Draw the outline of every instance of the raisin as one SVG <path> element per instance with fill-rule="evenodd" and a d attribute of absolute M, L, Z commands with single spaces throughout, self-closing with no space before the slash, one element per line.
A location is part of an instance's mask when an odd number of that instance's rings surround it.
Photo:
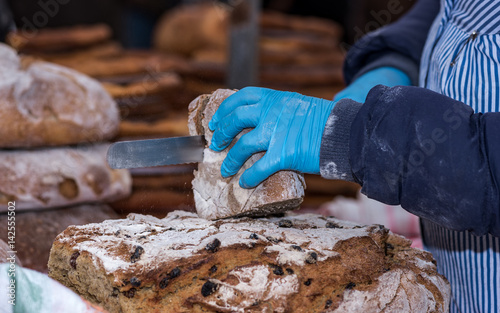
<path fill-rule="evenodd" d="M 281 227 L 285 228 L 289 228 L 293 227 L 293 225 L 292 221 L 286 219 L 282 219 L 284 220 L 279 221 L 278 226 Z"/>
<path fill-rule="evenodd" d="M 133 298 L 135 295 L 136 289 L 134 288 L 132 288 L 127 291 L 123 292 L 124 296 L 128 298 Z"/>
<path fill-rule="evenodd" d="M 281 266 L 270 264 L 271 268 L 273 268 L 273 273 L 276 275 L 280 275 L 278 276 L 284 275 L 284 272 Z"/>
<path fill-rule="evenodd" d="M 259 238 L 257 234 L 253 233 L 248 237 L 251 239 L 258 240 Z"/>
<path fill-rule="evenodd" d="M 305 261 L 309 264 L 313 264 L 316 263 L 317 259 L 317 254 L 316 252 L 312 252 L 310 253 L 309 253 Z"/>
<path fill-rule="evenodd" d="M 334 222 L 330 222 L 332 221 L 328 222 L 327 222 L 325 226 L 327 228 L 344 228 L 338 224 Z"/>
<path fill-rule="evenodd" d="M 181 270 L 177 267 L 173 269 L 168 275 L 169 279 L 173 279 L 179 276 L 180 276 L 181 272 Z"/>
<path fill-rule="evenodd" d="M 297 245 L 291 245 L 291 248 L 298 251 L 303 251 L 301 247 Z"/>
<path fill-rule="evenodd" d="M 287 273 L 291 275 L 291 274 L 295 274 L 294 273 L 293 269 L 289 268 L 286 268 Z"/>
<path fill-rule="evenodd" d="M 266 239 L 273 243 L 277 243 L 281 242 L 281 240 L 277 238 L 275 238 L 271 236 L 267 236 Z"/>
<path fill-rule="evenodd" d="M 213 253 L 217 251 L 221 244 L 220 240 L 218 239 L 214 239 L 211 243 L 207 244 L 205 248 L 206 250 Z"/>
<path fill-rule="evenodd" d="M 114 233 L 115 236 L 119 236 L 121 232 L 121 230 L 119 230 Z"/>
<path fill-rule="evenodd" d="M 355 287 L 357 285 L 353 282 L 349 282 L 346 286 L 345 289 L 351 289 Z"/>
<path fill-rule="evenodd" d="M 325 309 L 327 309 L 331 307 L 333 303 L 333 301 L 329 299 L 329 300 L 326 301 L 325 305 Z"/>
<path fill-rule="evenodd" d="M 210 273 L 215 273 L 218 269 L 216 265 L 213 265 L 209 270 Z"/>
<path fill-rule="evenodd" d="M 217 291 L 219 285 L 210 281 L 207 281 L 202 287 L 201 292 L 203 297 L 206 297 L 212 294 Z"/>
<path fill-rule="evenodd" d="M 119 293 L 119 289 L 115 287 L 114 286 L 111 296 L 113 297 L 117 297 Z"/>
<path fill-rule="evenodd" d="M 161 289 L 165 289 L 168 285 L 169 281 L 168 277 L 165 277 L 160 281 L 159 286 Z"/>
<path fill-rule="evenodd" d="M 141 283 L 141 281 L 135 277 L 132 277 L 130 280 L 130 284 L 135 287 L 140 287 Z"/>
<path fill-rule="evenodd" d="M 80 255 L 79 251 L 75 252 L 71 255 L 70 260 L 69 262 L 71 267 L 74 269 L 76 269 L 76 264 L 77 266 L 76 260 Z"/>
<path fill-rule="evenodd" d="M 139 260 L 141 256 L 144 252 L 144 250 L 141 246 L 137 246 L 135 250 L 130 259 L 131 263 L 135 263 Z"/>
<path fill-rule="evenodd" d="M 142 236 L 138 238 L 140 240 L 145 239 L 148 237 L 144 236 Z"/>
<path fill-rule="evenodd" d="M 304 283 L 304 285 L 309 286 L 311 285 L 312 279 L 308 278 L 310 279 L 307 279 Z"/>

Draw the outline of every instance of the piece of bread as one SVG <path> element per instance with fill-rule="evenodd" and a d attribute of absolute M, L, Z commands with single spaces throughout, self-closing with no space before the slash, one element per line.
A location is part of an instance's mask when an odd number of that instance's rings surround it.
<path fill-rule="evenodd" d="M 157 75 L 161 73 L 175 71 L 187 71 L 188 65 L 184 59 L 166 54 L 149 51 L 125 51 L 118 55 L 114 55 L 84 59 L 78 58 L 53 60 L 59 64 L 68 67 L 95 78 L 103 78 L 116 77 L 128 80 L 128 75 L 135 79 L 139 78 L 142 81 L 151 80 L 152 76 Z"/>
<path fill-rule="evenodd" d="M 65 51 L 72 49 L 87 47 L 98 44 L 110 39 L 112 35 L 111 28 L 104 24 L 97 24 L 93 25 L 80 25 L 68 27 L 54 28 L 46 28 L 33 31 L 22 31 L 8 33 L 7 42 L 18 51 L 27 52 L 46 52 Z"/>
<path fill-rule="evenodd" d="M 84 225 L 84 224 L 101 222 L 105 220 L 116 219 L 120 217 L 115 211 L 108 206 L 102 204 L 90 205 L 87 204 L 73 207 L 30 212 L 20 211 L 15 215 L 15 242 L 16 258 L 22 260 L 23 266 L 43 273 L 47 273 L 47 264 L 49 257 L 50 249 L 54 240 L 58 234 L 71 225 Z M 7 214 L 0 214 L 0 221 L 1 225 L 7 225 L 8 219 Z M 0 233 L 0 238 L 8 242 L 8 234 L 6 230 L 5 232 Z M 1 248 L 0 246 L 0 264 L 1 262 Z"/>
<path fill-rule="evenodd" d="M 106 162 L 107 144 L 68 148 L 67 147 L 35 150 L 6 150 L 0 151 L 0 212 L 6 212 L 8 201 L 15 201 L 16 210 L 37 209 L 72 205 L 85 202 L 92 202 L 113 201 L 128 196 L 131 189 L 131 177 L 127 170 L 111 170 Z"/>
<path fill-rule="evenodd" d="M 260 27 L 265 30 L 273 30 L 271 31 L 284 30 L 293 31 L 298 34 L 307 34 L 312 37 L 322 37 L 326 40 L 340 40 L 343 33 L 342 27 L 337 23 L 327 19 L 315 17 L 306 17 L 286 14 L 275 11 L 266 11 L 261 14 L 260 21 Z"/>
<path fill-rule="evenodd" d="M 113 41 L 106 42 L 88 47 L 70 51 L 69 52 L 47 53 L 31 53 L 29 54 L 44 60 L 50 62 L 58 63 L 64 61 L 74 61 L 81 60 L 83 61 L 92 58 L 102 58 L 107 57 L 116 56 L 120 54 L 124 51 L 123 47 L 117 42 Z"/>
<path fill-rule="evenodd" d="M 147 78 L 143 77 L 137 80 L 133 80 L 124 84 L 113 83 L 105 81 L 101 83 L 111 96 L 116 99 L 129 98 L 133 100 L 138 101 L 149 95 L 175 91 L 180 89 L 182 82 L 180 77 L 176 73 L 170 72 L 162 73 Z"/>
<path fill-rule="evenodd" d="M 4 44 L 0 44 L 0 119 L 2 123 L 0 130 L 0 148 L 51 146 L 101 141 L 112 138 L 117 134 L 120 120 L 118 109 L 115 102 L 98 82 L 73 70 L 42 61 L 37 61 L 18 56 L 16 51 Z"/>
<path fill-rule="evenodd" d="M 303 199 L 305 183 L 302 175 L 292 171 L 281 171 L 271 176 L 254 189 L 244 189 L 239 186 L 239 179 L 244 170 L 248 168 L 262 157 L 264 153 L 257 154 L 248 159 L 238 174 L 232 177 L 226 178 L 221 177 L 220 169 L 225 156 L 236 140 L 224 152 L 215 152 L 209 148 L 213 132 L 209 129 L 208 124 L 220 104 L 235 91 L 220 89 L 209 95 L 202 95 L 190 103 L 188 123 L 190 135 L 204 135 L 208 146 L 204 151 L 203 162 L 199 163 L 198 170 L 194 172 L 195 177 L 192 183 L 193 187 L 196 209 L 200 217 L 211 219 L 216 219 L 234 216 L 261 216 L 280 213 L 298 208 Z M 235 138 L 240 138 L 243 132 Z"/>
<path fill-rule="evenodd" d="M 156 49 L 169 53 L 173 53 L 186 56 L 190 56 L 196 51 L 201 49 L 214 48 L 218 50 L 225 50 L 227 46 L 228 29 L 229 19 L 229 11 L 220 5 L 209 3 L 203 3 L 201 4 L 188 5 L 179 7 L 164 14 L 156 25 L 153 37 L 153 44 Z"/>
<path fill-rule="evenodd" d="M 205 220 L 191 213 L 176 210 L 162 220 L 149 216 L 131 214 L 125 219 L 81 226 L 71 226 L 57 237 L 51 250 L 49 262 L 49 276 L 69 287 L 89 301 L 100 305 L 111 312 L 176 312 L 302 312 L 306 313 L 325 312 L 447 312 L 450 298 L 450 287 L 445 278 L 437 273 L 435 263 L 430 253 L 410 247 L 410 241 L 391 233 L 380 225 L 364 226 L 311 214 L 276 218 Z"/>

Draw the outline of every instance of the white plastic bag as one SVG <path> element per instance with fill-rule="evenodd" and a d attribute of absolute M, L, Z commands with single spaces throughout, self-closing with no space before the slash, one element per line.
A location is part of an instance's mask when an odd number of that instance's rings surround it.
<path fill-rule="evenodd" d="M 3 313 L 94 313 L 102 313 L 106 311 L 86 301 L 71 290 L 44 274 L 9 263 L 2 263 L 0 266 L 0 312 Z"/>

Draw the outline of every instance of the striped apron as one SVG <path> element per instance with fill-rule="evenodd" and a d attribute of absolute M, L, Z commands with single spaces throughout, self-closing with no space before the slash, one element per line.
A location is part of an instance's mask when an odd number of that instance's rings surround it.
<path fill-rule="evenodd" d="M 441 11 L 431 28 L 423 53 L 420 72 L 419 85 L 470 105 L 476 113 L 483 112 L 499 112 L 500 98 L 500 1 L 484 0 L 441 0 Z M 432 252 L 437 261 L 439 271 L 448 278 L 452 287 L 452 296 L 450 312 L 500 312 L 500 239 L 490 235 L 476 236 L 468 232 L 457 232 L 446 229 L 426 220 L 421 221 L 424 248 Z"/>

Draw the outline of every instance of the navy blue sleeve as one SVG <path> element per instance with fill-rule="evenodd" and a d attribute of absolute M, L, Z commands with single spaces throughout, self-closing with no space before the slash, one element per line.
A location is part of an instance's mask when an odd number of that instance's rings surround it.
<path fill-rule="evenodd" d="M 419 0 L 407 14 L 394 23 L 367 34 L 363 38 L 356 42 L 354 46 L 349 49 L 344 65 L 344 77 L 346 84 L 350 84 L 355 78 L 368 71 L 376 67 L 391 66 L 398 68 L 408 74 L 414 84 L 417 84 L 418 78 L 418 72 L 421 56 L 427 37 L 430 28 L 439 11 L 440 5 L 440 0 Z"/>
<path fill-rule="evenodd" d="M 369 197 L 387 204 L 399 204 L 408 211 L 450 229 L 460 231 L 469 230 L 478 235 L 489 233 L 500 237 L 500 206 L 499 193 L 500 171 L 500 113 L 475 114 L 468 105 L 426 89 L 415 87 L 399 87 L 390 88 L 379 85 L 371 90 L 364 105 L 346 99 L 338 102 L 330 117 L 331 123 L 340 122 L 337 128 L 344 128 L 344 132 L 334 129 L 325 130 L 321 149 L 322 175 L 328 178 L 338 178 L 338 171 L 328 173 L 328 166 L 335 164 L 336 169 L 349 168 L 348 177 L 361 184 L 363 193 Z M 343 159 L 334 154 L 330 145 L 333 137 L 343 137 L 348 147 Z M 345 134 L 345 127 L 350 129 L 349 134 Z M 358 109 L 353 112 L 353 105 Z M 347 124 L 339 121 L 349 121 Z"/>

